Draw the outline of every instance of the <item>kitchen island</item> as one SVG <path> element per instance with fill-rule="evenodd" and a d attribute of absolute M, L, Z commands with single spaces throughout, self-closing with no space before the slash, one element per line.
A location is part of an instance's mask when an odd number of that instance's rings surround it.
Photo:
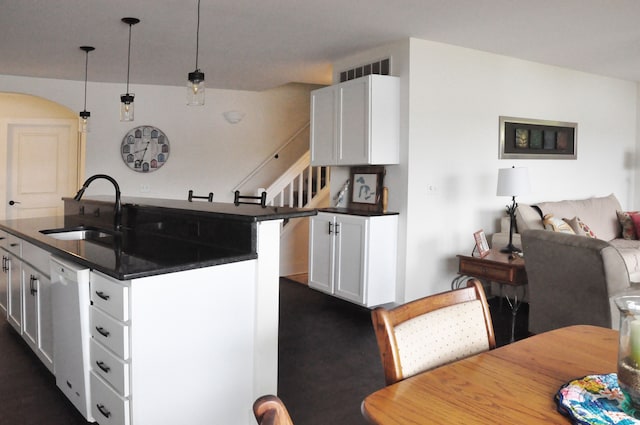
<path fill-rule="evenodd" d="M 109 196 L 81 200 L 65 199 L 65 216 L 3 221 L 0 226 L 7 239 L 17 238 L 25 244 L 91 270 L 92 323 L 106 315 L 95 294 L 112 287 L 116 294 L 122 294 L 122 314 L 106 318 L 124 332 L 124 350 L 113 349 L 91 337 L 92 359 L 95 346 L 114 358 L 115 364 L 123 368 L 125 386 L 112 384 L 108 375 L 92 364 L 91 379 L 92 415 L 86 419 L 104 424 L 150 425 L 183 423 L 196 424 L 253 424 L 251 404 L 259 395 L 277 392 L 277 358 L 279 247 L 280 228 L 285 219 L 314 215 L 316 211 L 274 207 L 134 198 L 122 198 L 122 230 L 113 230 L 113 202 Z M 56 239 L 54 229 L 89 228 L 105 229 L 97 238 L 72 240 Z M 112 395 L 118 407 L 109 409 L 92 399 Z M 23 281 L 23 297 L 29 294 Z M 101 291 L 92 290 L 99 284 Z"/>

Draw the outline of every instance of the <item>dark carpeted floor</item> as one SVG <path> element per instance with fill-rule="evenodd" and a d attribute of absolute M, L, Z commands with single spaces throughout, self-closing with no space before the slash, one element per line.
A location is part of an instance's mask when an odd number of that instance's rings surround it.
<path fill-rule="evenodd" d="M 310 289 L 307 286 L 282 278 L 280 288 L 279 395 L 285 402 L 296 425 L 356 425 L 365 423 L 360 413 L 360 403 L 365 396 L 384 386 L 383 372 L 371 323 L 369 310 Z M 87 425 L 82 416 L 56 387 L 54 378 L 6 321 L 0 316 L 0 425 Z M 511 314 L 506 303 L 502 312 L 498 311 L 498 299 L 492 299 L 491 306 L 498 345 L 509 342 Z M 518 313 L 516 332 L 518 339 L 526 334 L 527 304 Z"/>
<path fill-rule="evenodd" d="M 280 285 L 279 385 L 279 395 L 286 405 L 295 425 L 318 425 L 323 424 L 348 425 L 367 424 L 360 412 L 360 404 L 367 395 L 384 386 L 384 378 L 378 349 L 370 318 L 370 310 L 324 294 L 282 277 Z M 504 345 L 510 341 L 512 315 L 508 305 L 505 301 L 501 310 L 499 299 L 495 298 L 489 300 L 497 345 Z M 515 331 L 516 340 L 527 336 L 528 305 L 523 303 L 517 315 Z"/>

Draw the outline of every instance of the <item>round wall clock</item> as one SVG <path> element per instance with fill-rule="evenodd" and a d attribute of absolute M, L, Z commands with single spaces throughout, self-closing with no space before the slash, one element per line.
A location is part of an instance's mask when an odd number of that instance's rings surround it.
<path fill-rule="evenodd" d="M 152 172 L 158 169 L 164 165 L 168 159 L 170 150 L 169 141 L 165 134 L 158 128 L 151 126 L 140 126 L 132 129 L 124 136 L 121 146 L 121 155 L 124 162 L 128 167 L 137 172 Z"/>

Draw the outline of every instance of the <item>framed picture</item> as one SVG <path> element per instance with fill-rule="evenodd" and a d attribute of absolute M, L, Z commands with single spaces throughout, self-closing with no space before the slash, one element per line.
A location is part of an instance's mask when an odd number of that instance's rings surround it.
<path fill-rule="evenodd" d="M 486 236 L 482 229 L 473 234 L 475 239 L 476 249 L 480 256 L 483 257 L 489 254 L 490 250 Z"/>
<path fill-rule="evenodd" d="M 350 201 L 353 207 L 359 209 L 363 209 L 369 211 L 382 211 L 382 199 L 383 181 L 386 169 L 382 166 L 367 166 L 365 167 L 351 167 L 351 194 Z"/>
<path fill-rule="evenodd" d="M 499 141 L 499 159 L 577 159 L 577 123 L 540 120 L 499 116 L 499 123 L 500 136 Z"/>

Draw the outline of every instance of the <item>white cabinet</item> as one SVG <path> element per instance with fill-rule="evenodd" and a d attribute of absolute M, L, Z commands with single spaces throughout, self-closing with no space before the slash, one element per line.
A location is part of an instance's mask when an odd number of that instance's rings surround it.
<path fill-rule="evenodd" d="M 18 333 L 22 334 L 22 267 L 21 254 L 22 240 L 10 234 L 7 236 L 6 253 L 7 259 L 5 263 L 6 269 L 8 276 L 8 310 L 7 317 L 8 321 Z"/>
<path fill-rule="evenodd" d="M 322 291 L 361 305 L 369 307 L 395 301 L 396 264 L 398 215 L 374 216 L 370 217 L 320 212 L 317 216 L 310 218 L 309 286 Z"/>
<path fill-rule="evenodd" d="M 53 335 L 51 289 L 51 281 L 48 275 L 42 271 L 35 268 L 27 263 L 23 262 L 22 267 L 22 292 L 24 300 L 24 312 L 22 328 L 23 328 L 23 337 L 46 366 L 53 371 Z"/>
<path fill-rule="evenodd" d="M 10 277 L 8 264 L 9 256 L 6 251 L 7 239 L 8 234 L 4 231 L 0 231 L 0 251 L 2 263 L 2 266 L 0 270 L 0 311 L 6 316 L 8 312 L 8 295 L 9 281 Z"/>
<path fill-rule="evenodd" d="M 376 164 L 399 164 L 400 100 L 399 78 L 391 76 L 371 75 L 316 90 L 311 93 L 311 165 L 353 165 Z"/>
<path fill-rule="evenodd" d="M 0 235 L 0 250 L 2 254 L 2 271 L 0 275 L 0 302 L 7 315 L 8 321 L 25 340 L 49 370 L 53 371 L 53 341 L 51 291 L 51 284 L 47 266 L 50 253 L 3 231 Z"/>
<path fill-rule="evenodd" d="M 167 274 L 122 281 L 91 270 L 90 347 L 90 387 L 92 416 L 101 425 L 210 424 L 212 405 L 219 416 L 217 423 L 253 423 L 250 407 L 256 391 L 253 372 L 256 317 L 250 311 L 256 307 L 255 280 L 256 260 L 251 260 Z M 221 385 L 235 396 L 216 401 L 215 395 L 220 393 Z"/>

